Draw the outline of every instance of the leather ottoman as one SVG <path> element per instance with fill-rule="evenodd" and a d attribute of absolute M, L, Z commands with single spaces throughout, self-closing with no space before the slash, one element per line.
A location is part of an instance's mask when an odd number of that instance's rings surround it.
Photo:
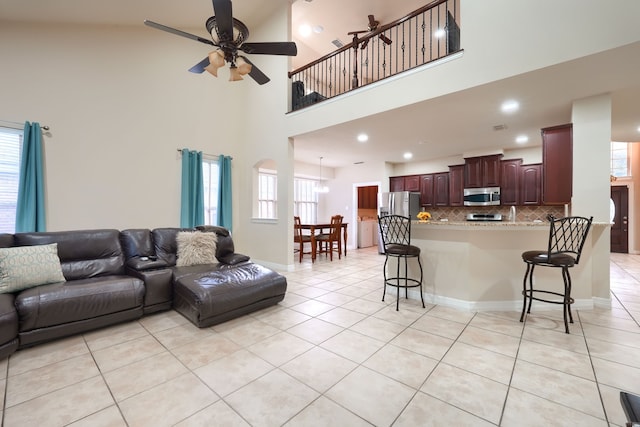
<path fill-rule="evenodd" d="M 174 268 L 174 297 L 173 308 L 199 327 L 208 327 L 278 303 L 284 299 L 287 286 L 286 278 L 274 271 L 260 265 L 249 262 L 232 265 L 219 264 L 216 269 L 212 269 L 210 265 L 199 265 Z"/>

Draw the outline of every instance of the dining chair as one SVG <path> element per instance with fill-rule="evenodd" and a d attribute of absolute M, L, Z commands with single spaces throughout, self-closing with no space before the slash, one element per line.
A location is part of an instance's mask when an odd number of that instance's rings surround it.
<path fill-rule="evenodd" d="M 572 284 L 569 269 L 578 264 L 593 218 L 577 217 L 565 217 L 556 219 L 549 214 L 548 218 L 550 222 L 548 245 L 547 250 L 533 250 L 522 253 L 522 259 L 527 265 L 523 283 L 523 304 L 520 322 L 524 321 L 525 313 L 530 314 L 532 300 L 549 303 L 563 305 L 563 316 L 566 334 L 570 333 L 568 323 L 573 323 L 570 305 L 574 303 L 571 293 Z M 564 287 L 563 292 L 559 292 L 533 288 L 533 274 L 536 266 L 561 268 Z M 552 295 L 544 298 L 535 295 Z"/>
<path fill-rule="evenodd" d="M 338 252 L 338 258 L 341 259 L 342 247 L 342 242 L 340 234 L 341 230 L 343 217 L 340 215 L 335 215 L 331 217 L 331 221 L 329 229 L 329 233 L 322 233 L 316 236 L 315 239 L 318 243 L 318 254 L 324 253 L 326 257 L 328 252 L 331 262 L 333 259 L 333 252 Z"/>
<path fill-rule="evenodd" d="M 400 288 L 405 288 L 405 298 L 408 298 L 408 288 L 413 287 L 419 287 L 422 307 L 425 308 L 422 289 L 423 271 L 420 259 L 421 252 L 420 248 L 411 244 L 411 218 L 399 215 L 386 215 L 388 216 L 377 217 L 385 255 L 385 262 L 383 267 L 384 283 L 384 287 L 382 301 L 384 301 L 387 286 L 397 287 L 397 295 L 396 308 L 397 312 L 399 308 L 400 292 Z M 408 276 L 408 258 L 416 258 L 420 269 L 420 279 L 412 278 Z M 387 265 L 390 258 L 396 258 L 396 272 L 394 277 L 387 277 Z M 400 270 L 401 260 L 404 260 L 404 274 L 400 275 Z"/>
<path fill-rule="evenodd" d="M 294 253 L 299 253 L 299 262 L 302 262 L 303 256 L 305 254 L 312 254 L 311 248 L 308 252 L 304 252 L 304 247 L 305 243 L 309 243 L 310 245 L 313 243 L 310 235 L 304 234 L 301 225 L 301 221 L 299 216 L 294 216 L 294 244 L 298 244 L 298 248 L 294 248 Z M 312 258 L 312 262 L 314 261 Z"/>

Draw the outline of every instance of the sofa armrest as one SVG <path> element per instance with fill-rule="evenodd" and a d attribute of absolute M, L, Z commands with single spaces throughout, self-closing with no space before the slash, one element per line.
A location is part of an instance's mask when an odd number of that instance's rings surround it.
<path fill-rule="evenodd" d="M 245 262 L 250 260 L 250 257 L 246 255 L 236 253 L 232 253 L 222 257 L 218 257 L 218 259 L 222 264 L 231 265 L 235 265 L 240 263 Z"/>
<path fill-rule="evenodd" d="M 157 306 L 170 305 L 173 297 L 173 285 L 172 280 L 174 271 L 170 268 L 165 268 L 146 270 L 139 270 L 126 267 L 125 270 L 127 274 L 143 281 L 145 286 L 144 307 L 145 312 L 148 312 L 150 308 Z"/>
<path fill-rule="evenodd" d="M 136 256 L 129 258 L 126 262 L 126 267 L 133 270 L 140 271 L 150 270 L 157 269 L 165 268 L 169 266 L 165 260 L 159 259 L 154 256 L 153 257 L 141 256 Z"/>

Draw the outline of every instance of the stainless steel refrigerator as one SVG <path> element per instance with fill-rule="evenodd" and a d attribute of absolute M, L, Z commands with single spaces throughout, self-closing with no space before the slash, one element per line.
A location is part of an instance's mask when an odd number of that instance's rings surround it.
<path fill-rule="evenodd" d="M 395 192 L 379 193 L 378 214 L 380 216 L 391 215 L 399 215 L 407 217 L 414 221 L 420 209 L 420 192 L 415 192 L 403 191 L 401 192 Z M 379 253 L 384 253 L 384 249 L 382 245 L 382 240 L 378 229 L 378 241 Z"/>

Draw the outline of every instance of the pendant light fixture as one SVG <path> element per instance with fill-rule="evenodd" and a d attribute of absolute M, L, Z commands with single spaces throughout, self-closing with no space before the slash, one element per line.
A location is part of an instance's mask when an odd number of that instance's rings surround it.
<path fill-rule="evenodd" d="M 315 192 L 320 193 L 327 193 L 329 192 L 329 188 L 325 185 L 323 185 L 322 174 L 322 161 L 323 157 L 320 157 L 320 171 L 319 180 L 318 184 L 315 189 Z"/>

